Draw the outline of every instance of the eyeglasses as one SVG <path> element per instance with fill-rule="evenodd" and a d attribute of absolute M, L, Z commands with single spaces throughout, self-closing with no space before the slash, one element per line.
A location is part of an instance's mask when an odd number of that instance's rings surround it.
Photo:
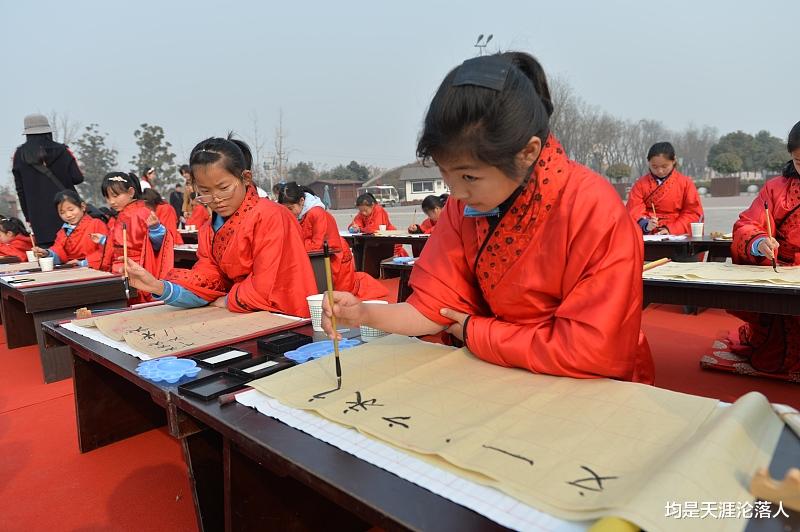
<path fill-rule="evenodd" d="M 227 200 L 231 198 L 235 193 L 238 187 L 239 183 L 237 180 L 234 185 L 230 187 L 229 191 L 222 193 L 218 192 L 214 194 L 199 195 L 195 197 L 195 200 L 202 205 L 207 206 L 215 203 L 219 203 Z"/>

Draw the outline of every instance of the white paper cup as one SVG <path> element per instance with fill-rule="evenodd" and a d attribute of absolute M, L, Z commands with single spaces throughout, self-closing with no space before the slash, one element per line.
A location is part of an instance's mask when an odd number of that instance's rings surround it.
<path fill-rule="evenodd" d="M 385 232 L 387 230 L 387 226 L 383 224 L 379 225 L 379 231 L 381 232 Z"/>
<path fill-rule="evenodd" d="M 323 332 L 323 329 L 321 325 L 322 317 L 322 306 L 324 294 L 317 294 L 306 297 L 311 317 L 313 330 L 319 332 Z"/>
<path fill-rule="evenodd" d="M 43 258 L 39 258 L 39 264 L 42 272 L 53 271 L 54 267 L 54 257 L 45 257 Z"/>
<path fill-rule="evenodd" d="M 360 329 L 361 339 L 364 343 L 387 335 L 388 333 L 384 331 L 367 326 L 361 324 Z M 376 300 L 369 300 L 362 303 L 369 304 L 388 304 L 388 301 Z"/>
<path fill-rule="evenodd" d="M 704 228 L 704 222 L 699 222 L 697 223 L 691 223 L 691 233 L 693 238 L 699 238 L 703 236 Z"/>
<path fill-rule="evenodd" d="M 30 262 L 36 262 L 38 259 L 34 251 L 30 250 L 26 251 L 27 261 Z"/>

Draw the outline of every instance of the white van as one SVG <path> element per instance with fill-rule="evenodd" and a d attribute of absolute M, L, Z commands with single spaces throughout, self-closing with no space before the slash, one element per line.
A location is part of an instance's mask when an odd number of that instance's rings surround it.
<path fill-rule="evenodd" d="M 371 193 L 382 206 L 394 206 L 399 205 L 400 201 L 398 191 L 394 186 L 388 185 L 377 185 L 373 186 L 363 187 L 358 190 L 359 195 L 366 193 Z"/>

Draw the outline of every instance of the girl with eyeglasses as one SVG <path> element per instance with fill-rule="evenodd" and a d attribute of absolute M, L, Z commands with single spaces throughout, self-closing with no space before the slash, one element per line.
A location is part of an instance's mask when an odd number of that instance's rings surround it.
<path fill-rule="evenodd" d="M 236 312 L 271 311 L 303 317 L 309 316 L 306 297 L 318 292 L 309 259 L 304 247 L 298 222 L 287 209 L 269 200 L 259 198 L 242 149 L 230 138 L 210 138 L 199 143 L 191 152 L 190 167 L 197 201 L 213 210 L 210 222 L 199 228 L 197 260 L 192 269 L 175 269 L 161 279 L 135 264 L 128 263 L 131 285 L 171 305 L 182 307 L 197 307 L 210 304 Z"/>

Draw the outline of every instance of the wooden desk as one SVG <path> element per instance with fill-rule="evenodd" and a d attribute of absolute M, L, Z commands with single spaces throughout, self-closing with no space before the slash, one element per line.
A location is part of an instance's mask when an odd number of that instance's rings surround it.
<path fill-rule="evenodd" d="M 658 303 L 733 310 L 789 315 L 800 315 L 800 287 L 739 285 L 675 280 L 643 279 L 644 295 L 644 306 L 653 303 Z"/>
<path fill-rule="evenodd" d="M 197 261 L 197 249 L 190 249 L 175 247 L 174 252 L 174 263 L 176 268 L 183 268 L 190 269 Z"/>
<path fill-rule="evenodd" d="M 17 263 L 21 262 L 20 259 L 14 256 L 0 256 L 0 264 L 8 264 Z"/>
<path fill-rule="evenodd" d="M 691 254 L 695 254 L 708 251 L 707 262 L 724 262 L 726 258 L 731 257 L 731 249 L 732 241 L 728 240 L 714 240 L 710 235 L 697 238 L 690 238 Z"/>
<path fill-rule="evenodd" d="M 398 303 L 406 301 L 413 291 L 409 285 L 410 276 L 413 269 L 413 264 L 402 264 L 394 263 L 392 259 L 387 259 L 381 262 L 381 277 L 386 278 L 400 277 L 398 288 L 397 301 Z"/>
<path fill-rule="evenodd" d="M 650 261 L 662 258 L 669 258 L 674 261 L 681 262 L 686 262 L 689 258 L 693 256 L 689 239 L 672 241 L 667 240 L 661 241 L 644 241 L 644 261 Z"/>
<path fill-rule="evenodd" d="M 355 234 L 344 237 L 350 244 L 353 252 L 357 271 L 363 271 L 377 278 L 380 274 L 381 261 L 394 255 L 394 246 L 411 244 L 414 257 L 419 256 L 429 237 L 428 235 L 394 235 L 380 236 L 369 234 Z"/>
<path fill-rule="evenodd" d="M 46 345 L 42 329 L 42 322 L 74 316 L 75 310 L 80 307 L 99 308 L 122 308 L 127 306 L 123 284 L 119 277 L 108 278 L 27 288 L 18 288 L 0 280 L 0 296 L 2 300 L 0 307 L 5 328 L 6 340 L 9 349 L 38 343 L 43 371 L 44 381 L 48 383 L 68 378 L 71 374 L 69 350 L 62 347 Z"/>
<path fill-rule="evenodd" d="M 75 364 L 75 395 L 81 451 L 85 452 L 167 423 L 170 433 L 181 441 L 192 487 L 198 522 L 204 531 L 233 530 L 313 529 L 362 530 L 372 525 L 391 530 L 500 530 L 500 526 L 482 516 L 282 423 L 236 403 L 221 407 L 215 402 L 205 403 L 178 395 L 175 385 L 161 386 L 142 379 L 133 372 L 139 360 L 47 322 L 44 327 L 52 341 L 61 341 L 70 346 Z M 785 428 L 770 466 L 771 476 L 781 478 L 788 467 L 800 463 L 800 439 Z M 752 519 L 746 529 L 757 532 L 800 525 L 800 515 L 790 513 L 790 518 Z M 235 346 L 251 352 L 253 340 Z"/>
<path fill-rule="evenodd" d="M 191 231 L 187 232 L 183 230 L 178 230 L 185 244 L 198 244 L 198 231 Z"/>

